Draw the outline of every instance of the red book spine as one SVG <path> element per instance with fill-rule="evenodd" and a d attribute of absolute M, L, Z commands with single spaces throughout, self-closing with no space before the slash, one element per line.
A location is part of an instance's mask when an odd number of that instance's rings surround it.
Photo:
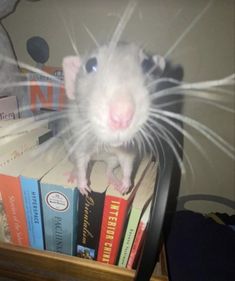
<path fill-rule="evenodd" d="M 12 243 L 19 245 L 25 246 L 29 246 L 29 241 L 27 227 L 26 218 L 24 210 L 24 206 L 23 201 L 21 190 L 20 179 L 17 177 L 13 177 L 5 175 L 0 175 L 0 191 L 4 208 L 6 215 L 9 228 L 11 236 Z"/>
<path fill-rule="evenodd" d="M 146 228 L 146 224 L 140 221 L 140 223 L 138 227 L 137 231 L 133 244 L 128 261 L 127 266 L 128 269 L 132 269 L 133 267 L 134 262 L 143 239 L 144 233 Z"/>
<path fill-rule="evenodd" d="M 121 198 L 117 198 L 112 196 L 107 195 L 105 199 L 101 231 L 97 260 L 106 263 L 111 264 L 115 264 L 118 253 L 119 248 L 123 230 L 125 222 L 126 212 L 127 214 L 128 201 Z"/>

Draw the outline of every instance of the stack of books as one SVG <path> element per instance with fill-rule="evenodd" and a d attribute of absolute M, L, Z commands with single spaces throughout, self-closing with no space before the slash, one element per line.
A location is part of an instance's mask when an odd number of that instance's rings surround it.
<path fill-rule="evenodd" d="M 141 249 L 141 245 L 150 213 L 151 203 L 157 170 L 157 164 L 153 162 L 150 156 L 141 160 L 135 170 L 133 187 L 129 193 L 122 195 L 107 181 L 105 163 L 97 161 L 92 163 L 89 179 L 91 191 L 87 196 L 81 195 L 76 182 L 71 183 L 68 176 L 73 172 L 74 167 L 67 157 L 62 141 L 54 137 L 50 149 L 45 141 L 52 137 L 51 131 L 46 127 L 40 126 L 34 130 L 32 126 L 28 129 L 19 126 L 17 130 L 12 130 L 17 122 L 26 122 L 28 118 L 8 122 L 0 125 L 1 129 L 0 142 L 0 239 L 4 241 L 41 250 L 47 250 L 99 261 L 105 263 L 118 265 L 122 267 L 133 268 L 135 264 Z M 121 177 L 121 171 L 118 167 L 115 172 L 116 177 Z"/>

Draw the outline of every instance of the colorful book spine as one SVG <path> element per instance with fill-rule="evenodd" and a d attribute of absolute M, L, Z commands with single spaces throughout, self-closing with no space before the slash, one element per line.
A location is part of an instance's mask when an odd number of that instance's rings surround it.
<path fill-rule="evenodd" d="M 11 238 L 9 228 L 5 211 L 2 200 L 1 193 L 0 196 L 0 241 L 3 242 L 7 242 L 7 243 L 11 242 Z"/>
<path fill-rule="evenodd" d="M 97 259 L 98 249 L 100 237 L 100 233 L 102 220 L 105 195 L 106 190 L 108 186 L 107 178 L 106 173 L 106 166 L 103 162 L 97 161 L 92 167 L 90 177 L 90 184 L 91 192 L 86 196 L 80 196 L 79 201 L 79 212 L 78 235 L 78 240 L 77 255 L 80 257 L 96 260 Z"/>
<path fill-rule="evenodd" d="M 150 213 L 151 206 L 151 202 L 150 202 L 147 207 L 139 222 L 135 237 L 131 250 L 126 267 L 129 269 L 133 269 L 133 267 L 137 257 L 142 245 L 144 236 L 147 226 Z"/>
<path fill-rule="evenodd" d="M 51 135 L 49 130 L 44 128 L 42 128 L 33 130 L 33 131 L 18 138 L 16 143 L 12 142 L 8 144 L 0 146 L 0 150 L 5 151 L 4 158 L 8 153 L 10 151 L 24 148 L 18 156 L 10 161 L 7 161 L 1 168 L 0 164 L 0 192 L 2 199 L 2 201 L 6 215 L 12 242 L 18 245 L 29 246 L 29 240 L 27 228 L 26 218 L 24 210 L 24 205 L 21 187 L 20 176 L 20 172 L 22 168 L 29 164 L 29 160 L 26 156 L 22 156 L 25 151 L 37 146 L 42 140 L 42 142 L 48 139 Z M 8 162 L 12 162 L 11 164 Z"/>
<path fill-rule="evenodd" d="M 157 165 L 153 162 L 152 162 L 145 174 L 145 176 L 141 182 L 134 199 L 132 205 L 131 210 L 126 229 L 124 238 L 121 249 L 118 264 L 118 266 L 122 267 L 126 267 L 134 239 L 136 232 L 141 216 L 145 209 L 153 194 L 157 170 Z"/>
<path fill-rule="evenodd" d="M 36 249 L 43 250 L 44 248 L 43 225 L 42 219 L 41 206 L 39 188 L 39 183 L 37 179 L 27 178 L 29 177 L 20 176 L 24 205 L 26 216 L 28 231 L 31 248 L 32 247 Z"/>
<path fill-rule="evenodd" d="M 22 197 L 20 180 L 19 176 L 11 176 L 3 174 L 0 174 L 0 191 L 8 223 L 9 228 L 11 235 L 11 239 L 12 243 L 23 246 L 29 246 L 29 240 L 27 228 L 26 218 L 24 210 L 23 197 Z"/>
<path fill-rule="evenodd" d="M 99 242 L 101 225 L 102 219 L 103 209 L 104 203 L 105 193 L 97 193 L 93 191 L 86 196 L 80 196 L 79 201 L 79 215 L 78 234 L 78 238 L 77 255 L 80 257 L 87 258 L 95 260 L 97 259 L 97 255 Z"/>
<path fill-rule="evenodd" d="M 76 255 L 76 245 L 77 207 L 78 193 L 77 189 L 67 189 L 62 186 L 55 186 L 48 184 L 42 184 L 41 189 L 42 196 L 43 214 L 44 225 L 45 241 L 45 246 L 47 250 L 66 254 L 71 255 Z"/>
<path fill-rule="evenodd" d="M 122 267 L 126 267 L 128 260 L 131 248 L 138 225 L 139 219 L 141 214 L 141 210 L 139 209 L 132 209 L 128 222 L 127 228 L 125 234 L 121 251 L 118 263 L 118 266 Z"/>
<path fill-rule="evenodd" d="M 75 183 L 73 184 L 68 182 L 68 176 L 65 175 L 69 172 L 72 171 L 73 167 L 71 163 L 67 160 L 63 161 L 50 171 L 40 182 L 40 187 L 41 193 L 43 214 L 45 246 L 46 250 L 72 255 L 76 255 L 77 237 L 78 207 L 78 190 Z"/>
<path fill-rule="evenodd" d="M 99 245 L 98 254 L 97 260 L 104 263 L 112 264 L 116 264 L 121 241 L 125 226 L 127 217 L 135 194 L 138 189 L 140 183 L 143 178 L 146 171 L 151 161 L 151 160 L 148 156 L 140 162 L 134 178 L 134 187 L 128 194 L 122 195 L 112 186 L 109 186 L 107 190 L 104 205 L 103 215 Z M 115 174 L 120 180 L 120 169 L 117 169 Z"/>
<path fill-rule="evenodd" d="M 113 196 L 106 196 L 104 205 L 103 218 L 102 222 L 100 240 L 97 260 L 101 262 L 111 264 L 115 264 L 118 253 L 120 241 L 121 241 L 122 235 L 127 213 L 130 205 L 129 201 L 122 198 L 118 198 Z"/>
<path fill-rule="evenodd" d="M 41 205 L 40 186 L 39 182 L 41 178 L 47 174 L 52 169 L 65 157 L 65 153 L 63 145 L 61 141 L 54 136 L 53 142 L 53 146 L 47 151 L 47 143 L 40 146 L 39 151 L 35 150 L 35 154 L 38 154 L 37 158 L 33 161 L 31 165 L 24 167 L 20 174 L 21 184 L 27 221 L 29 237 L 31 247 L 42 250 L 44 248 L 44 244 L 43 225 Z"/>

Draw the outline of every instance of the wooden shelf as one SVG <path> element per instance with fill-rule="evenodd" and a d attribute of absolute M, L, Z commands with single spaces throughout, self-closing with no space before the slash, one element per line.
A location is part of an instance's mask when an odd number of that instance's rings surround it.
<path fill-rule="evenodd" d="M 27 248 L 15 246 L 10 244 L 0 243 L 0 277 L 6 277 L 21 281 L 66 281 L 92 281 L 130 281 L 134 280 L 135 272 L 134 270 L 121 269 L 120 267 L 108 265 L 93 261 L 79 258 L 46 251 L 39 251 Z M 157 276 L 155 272 L 149 281 L 166 281 L 169 279 L 165 276 Z"/>

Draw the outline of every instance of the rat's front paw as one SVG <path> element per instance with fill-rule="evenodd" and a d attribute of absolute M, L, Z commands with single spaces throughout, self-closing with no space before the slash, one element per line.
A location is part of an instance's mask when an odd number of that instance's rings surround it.
<path fill-rule="evenodd" d="M 115 189 L 121 193 L 122 194 L 124 194 L 128 192 L 131 185 L 131 182 L 129 178 L 127 179 L 128 178 L 121 180 L 123 181 L 118 180 L 115 176 L 111 175 L 109 175 L 109 183 L 113 185 Z"/>
<path fill-rule="evenodd" d="M 78 187 L 80 192 L 82 195 L 86 195 L 87 196 L 91 191 L 90 187 L 85 183 L 84 184 L 80 184 Z"/>
<path fill-rule="evenodd" d="M 67 181 L 72 184 L 75 183 L 77 183 L 78 188 L 81 194 L 84 195 L 88 195 L 89 192 L 91 192 L 91 189 L 88 187 L 86 179 L 82 179 L 78 177 L 78 174 L 76 170 L 74 168 L 74 170 L 70 172 L 66 172 L 65 175 L 66 176 L 68 177 Z"/>
<path fill-rule="evenodd" d="M 79 180 L 78 183 L 78 188 L 80 192 L 82 195 L 86 195 L 87 196 L 91 191 L 90 187 L 88 185 L 86 180 Z"/>
<path fill-rule="evenodd" d="M 131 186 L 131 182 L 130 179 L 123 179 L 122 183 L 119 189 L 117 189 L 121 192 L 119 193 L 126 194 L 128 192 Z"/>
<path fill-rule="evenodd" d="M 64 175 L 65 176 L 67 177 L 67 182 L 73 184 L 75 182 L 77 182 L 77 175 L 75 171 L 76 170 L 73 170 L 69 172 L 65 172 Z"/>

